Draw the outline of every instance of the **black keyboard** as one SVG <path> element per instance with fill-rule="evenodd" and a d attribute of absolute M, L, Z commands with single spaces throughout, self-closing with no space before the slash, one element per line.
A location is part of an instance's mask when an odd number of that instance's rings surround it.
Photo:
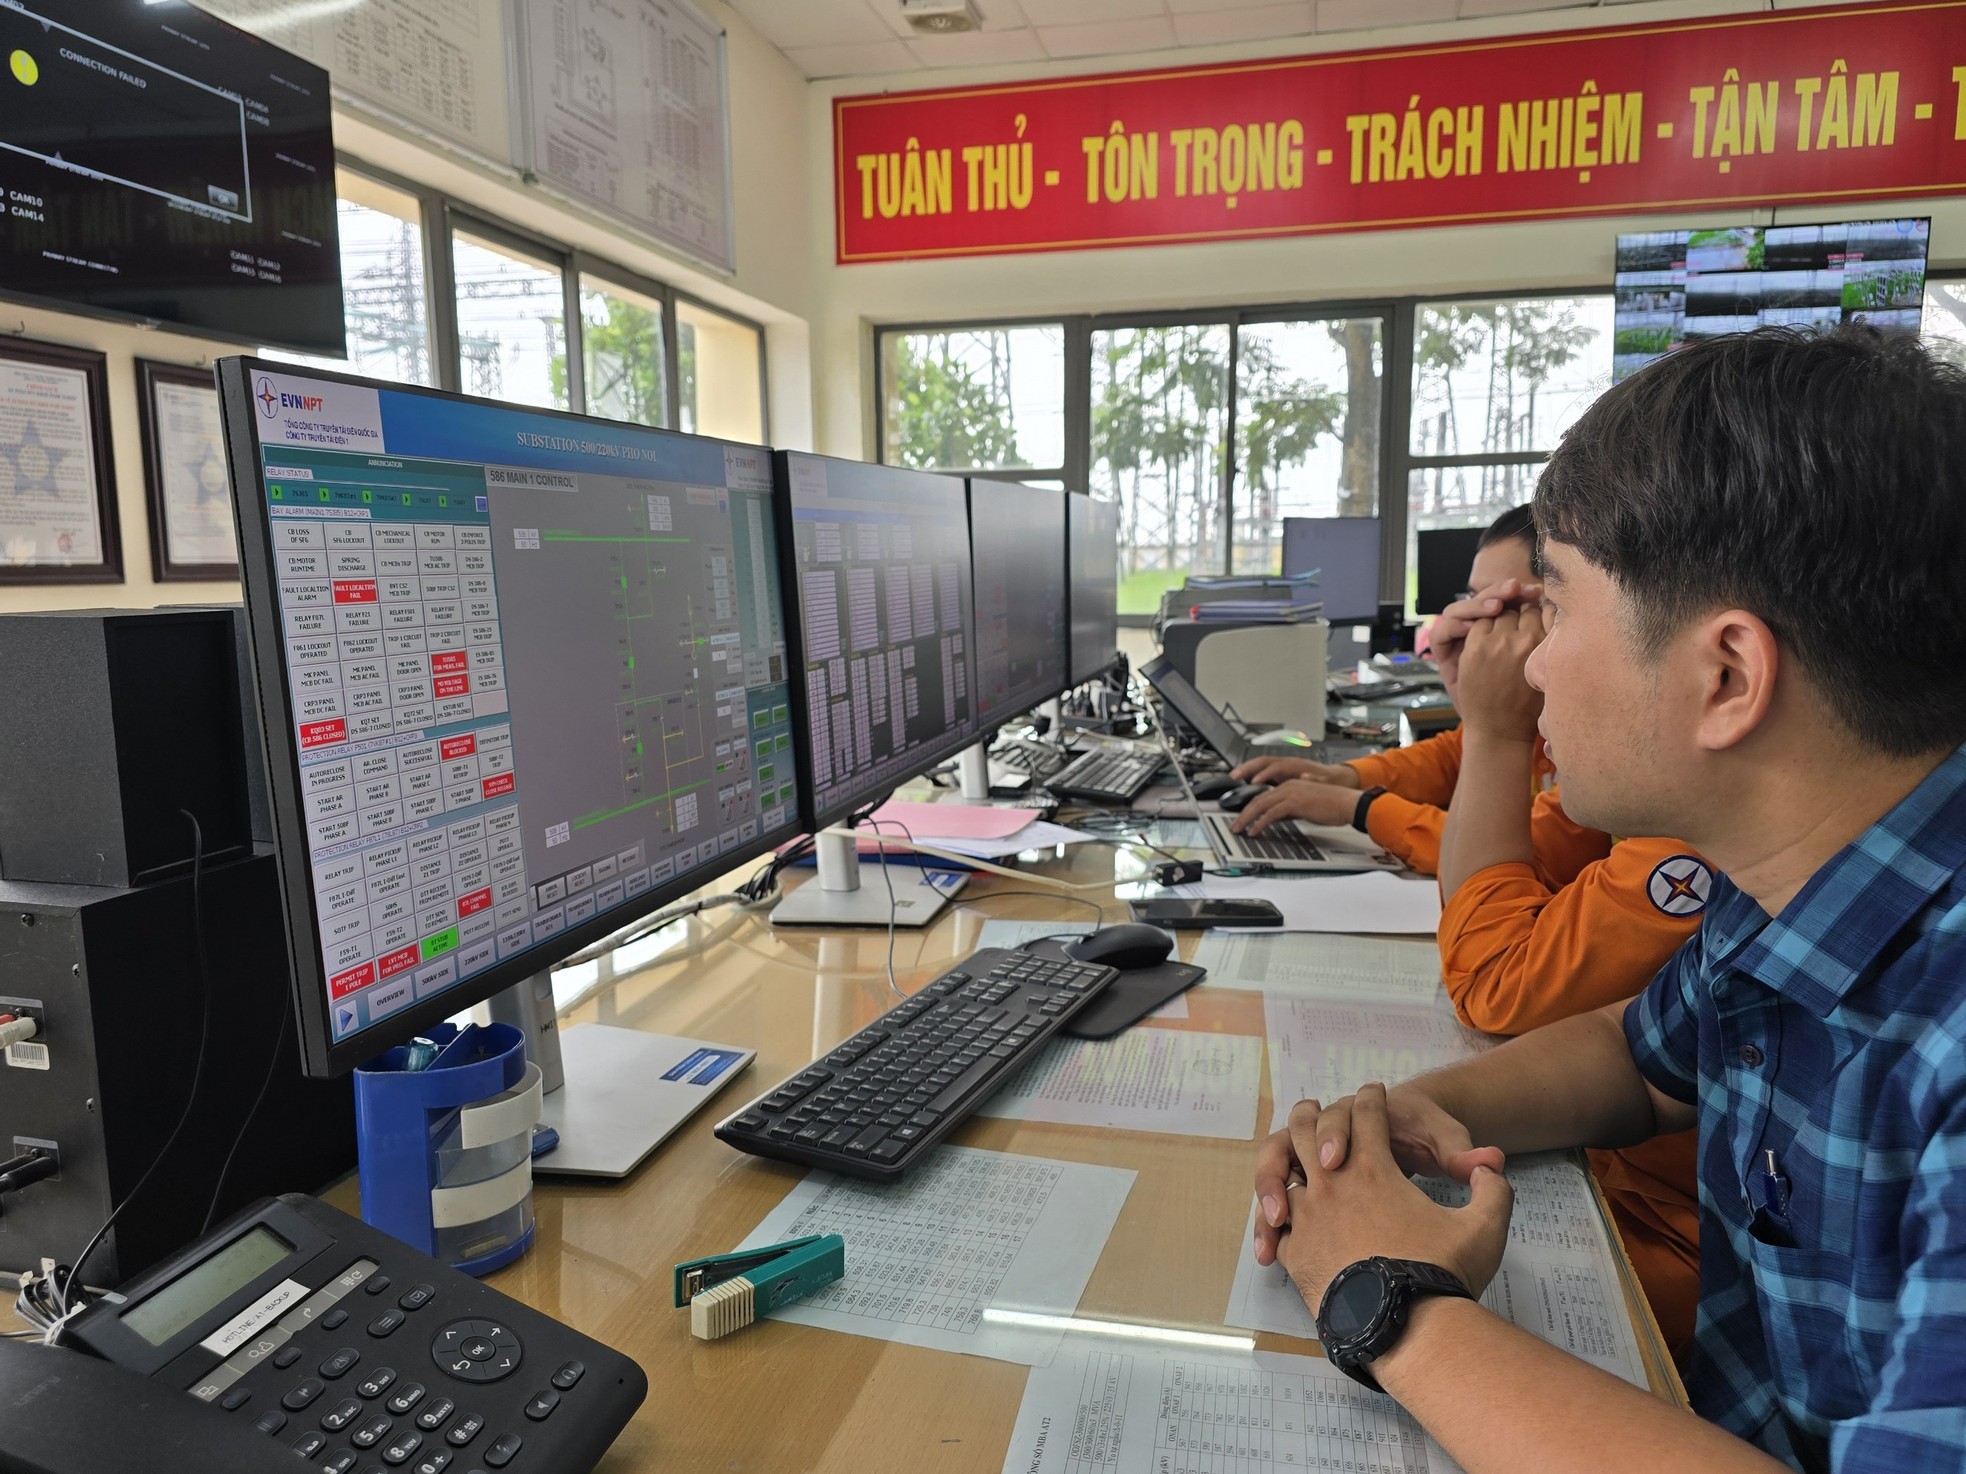
<path fill-rule="evenodd" d="M 1043 781 L 1046 788 L 1061 796 L 1117 805 L 1129 804 L 1154 781 L 1164 764 L 1164 756 L 1158 752 L 1140 753 L 1092 751 L 1082 756 Z"/>
<path fill-rule="evenodd" d="M 1119 974 L 1111 967 L 1047 959 L 1009 950 L 983 949 L 900 1004 L 887 1014 L 715 1126 L 716 1137 L 745 1152 L 882 1181 L 898 1180 L 1029 1061 L 1052 1035 Z"/>

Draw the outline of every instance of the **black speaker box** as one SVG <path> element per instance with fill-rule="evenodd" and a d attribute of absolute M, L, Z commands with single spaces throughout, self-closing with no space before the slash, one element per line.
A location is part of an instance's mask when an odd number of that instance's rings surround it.
<path fill-rule="evenodd" d="M 70 1264 L 111 1210 L 124 1202 L 154 1161 L 158 1168 L 84 1271 L 90 1284 L 115 1285 L 198 1237 L 226 1158 L 264 1080 L 268 1086 L 226 1174 L 212 1222 L 262 1195 L 319 1189 L 354 1166 L 356 1156 L 351 1081 L 304 1079 L 297 1048 L 276 862 L 270 852 L 202 870 L 196 904 L 189 874 L 133 890 L 0 882 L 0 1012 L 26 1008 L 41 1022 L 40 1037 L 9 1052 L 0 1069 L 0 1158 L 42 1143 L 59 1151 L 59 1174 L 0 1197 L 0 1269 L 36 1268 L 42 1255 Z M 208 987 L 210 1028 L 204 1071 L 193 1113 L 167 1158 L 157 1157 L 189 1097 Z M 202 909 L 203 965 L 192 924 Z"/>
<path fill-rule="evenodd" d="M 253 834 L 234 616 L 224 609 L 167 611 L 81 611 L 0 615 L 0 669 L 7 687 L 0 705 L 0 879 L 121 888 L 178 874 L 193 858 L 193 831 L 185 813 L 196 816 L 209 863 L 251 854 Z"/>

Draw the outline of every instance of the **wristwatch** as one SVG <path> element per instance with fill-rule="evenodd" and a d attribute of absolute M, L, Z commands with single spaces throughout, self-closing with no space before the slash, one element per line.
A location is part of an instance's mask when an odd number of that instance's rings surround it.
<path fill-rule="evenodd" d="M 1331 1281 L 1321 1300 L 1316 1319 L 1317 1330 L 1328 1359 L 1340 1370 L 1374 1391 L 1384 1391 L 1368 1368 L 1395 1345 L 1407 1325 L 1412 1302 L 1426 1295 L 1443 1295 L 1475 1299 L 1462 1281 L 1451 1272 L 1434 1264 L 1375 1256 L 1347 1266 Z"/>
<path fill-rule="evenodd" d="M 1369 809 L 1374 800 L 1388 792 L 1384 786 L 1374 786 L 1363 791 L 1357 801 L 1351 823 L 1353 828 L 1361 833 L 1368 833 L 1367 820 Z"/>

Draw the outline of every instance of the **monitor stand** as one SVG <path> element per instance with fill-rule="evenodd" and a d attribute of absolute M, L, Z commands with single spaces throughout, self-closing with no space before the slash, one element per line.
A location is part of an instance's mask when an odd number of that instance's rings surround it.
<path fill-rule="evenodd" d="M 920 927 L 932 921 L 968 880 L 964 872 L 930 871 L 910 861 L 882 866 L 880 859 L 862 860 L 853 834 L 828 832 L 816 835 L 817 875 L 780 900 L 769 917 L 773 925 Z"/>
<path fill-rule="evenodd" d="M 541 1067 L 543 1093 L 539 1126 L 557 1131 L 559 1144 L 533 1161 L 534 1173 L 622 1178 L 628 1175 L 699 1106 L 715 1098 L 713 1091 L 681 1112 L 670 1093 L 648 1087 L 675 1063 L 675 1040 L 637 1030 L 587 1023 L 559 1029 L 550 970 L 543 970 L 491 998 L 488 1005 L 493 1020 L 518 1027 L 525 1036 L 527 1059 Z"/>
<path fill-rule="evenodd" d="M 988 802 L 992 796 L 988 757 L 991 741 L 987 738 L 962 750 L 958 758 L 961 797 L 968 803 Z"/>

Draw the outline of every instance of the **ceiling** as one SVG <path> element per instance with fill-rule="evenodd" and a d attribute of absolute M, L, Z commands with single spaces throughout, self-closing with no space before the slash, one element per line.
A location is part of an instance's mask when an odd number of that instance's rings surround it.
<path fill-rule="evenodd" d="M 975 0 L 985 20 L 981 31 L 947 36 L 920 36 L 902 19 L 900 0 L 729 0 L 733 7 L 810 78 L 871 75 L 935 68 L 990 66 L 1063 58 L 1080 59 L 1530 12 L 1592 8 L 1619 0 Z"/>

